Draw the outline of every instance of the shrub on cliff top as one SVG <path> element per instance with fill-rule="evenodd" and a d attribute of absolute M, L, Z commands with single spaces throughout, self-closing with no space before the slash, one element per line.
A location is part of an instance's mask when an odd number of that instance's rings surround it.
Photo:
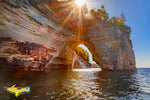
<path fill-rule="evenodd" d="M 126 20 L 126 18 L 124 14 L 122 12 L 120 16 L 121 17 L 112 16 L 114 17 L 109 18 L 109 15 L 106 11 L 104 5 L 101 5 L 101 8 L 96 10 L 94 9 L 92 9 L 89 11 L 90 15 L 94 16 L 94 18 L 96 18 L 100 20 L 101 21 L 107 22 L 110 23 L 117 25 L 120 29 L 124 31 L 125 31 L 129 36 L 131 32 L 131 28 L 127 25 L 125 24 Z M 94 19 L 93 21 L 95 21 Z"/>

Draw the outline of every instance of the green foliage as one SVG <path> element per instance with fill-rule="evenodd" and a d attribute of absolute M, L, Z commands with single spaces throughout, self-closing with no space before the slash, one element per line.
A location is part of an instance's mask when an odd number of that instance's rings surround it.
<path fill-rule="evenodd" d="M 115 16 L 114 16 L 110 18 L 109 19 L 109 15 L 106 10 L 104 6 L 105 5 L 101 5 L 99 9 L 95 10 L 97 9 L 91 9 L 89 12 L 86 5 L 87 4 L 84 4 L 81 9 L 82 15 L 81 14 L 83 24 L 82 24 L 84 27 L 82 29 L 83 34 L 88 28 L 88 27 L 92 27 L 92 25 L 94 25 L 96 21 L 98 21 L 102 23 L 106 23 L 107 25 L 107 23 L 112 24 L 117 26 L 117 28 L 118 28 L 126 33 L 130 36 L 131 30 L 131 28 L 125 24 L 126 20 L 126 18 L 124 14 L 122 12 L 121 15 L 119 17 Z M 68 29 L 68 30 L 73 32 L 74 34 L 78 34 L 79 30 L 78 27 L 79 29 L 79 11 L 80 13 L 79 9 L 76 8 L 75 11 L 67 20 L 68 24 L 67 22 L 64 27 Z M 57 13 L 62 18 L 58 17 L 58 20 L 60 20 L 60 23 L 64 21 L 67 16 L 71 14 L 69 13 L 73 10 L 71 8 L 67 6 L 63 7 L 62 6 L 57 8 L 59 8 L 59 9 Z M 60 14 L 59 10 L 62 10 Z M 55 8 L 55 12 L 56 12 L 56 8 L 54 7 Z M 85 16 L 87 15 L 89 14 L 89 16 Z M 73 0 L 68 0 L 71 1 Z M 61 6 L 61 3 L 60 4 Z M 78 28 L 75 28 L 76 27 Z"/>
<path fill-rule="evenodd" d="M 125 21 L 122 21 L 120 17 L 113 16 L 110 20 L 110 22 L 114 23 L 112 24 L 121 25 L 125 25 L 124 22 Z"/>
<path fill-rule="evenodd" d="M 121 12 L 120 19 L 121 23 L 125 24 L 124 23 L 126 22 L 126 18 L 124 14 L 122 13 Z"/>
<path fill-rule="evenodd" d="M 110 22 L 116 25 L 122 30 L 128 34 L 130 38 L 131 31 L 131 28 L 127 25 L 125 24 L 126 20 L 126 18 L 124 14 L 122 12 L 120 16 L 120 17 L 113 16 L 110 20 Z"/>
<path fill-rule="evenodd" d="M 88 52 L 81 47 L 78 46 L 76 49 L 76 51 L 77 55 L 78 55 L 84 59 L 88 61 L 89 61 L 89 56 Z"/>
<path fill-rule="evenodd" d="M 101 21 L 103 21 L 117 25 L 117 26 L 127 33 L 128 33 L 129 36 L 131 32 L 131 28 L 125 24 L 126 20 L 126 18 L 124 14 L 122 13 L 121 13 L 120 17 L 113 16 L 113 17 L 109 19 L 109 15 L 106 11 L 104 5 L 101 5 L 100 9 L 97 9 L 97 11 L 93 9 L 90 10 L 90 14 L 96 18 L 97 18 Z M 94 21 L 96 20 L 91 20 Z"/>
<path fill-rule="evenodd" d="M 114 23 L 112 24 L 121 25 L 125 25 L 126 19 L 124 14 L 122 12 L 120 16 L 120 17 L 113 16 L 110 20 L 110 22 Z"/>
<path fill-rule="evenodd" d="M 104 21 L 108 21 L 109 20 L 109 16 L 104 7 L 104 4 L 103 6 L 102 4 L 100 9 L 96 9 L 98 10 L 96 11 L 93 9 L 90 10 L 90 14 L 98 18 L 99 18 Z"/>
<path fill-rule="evenodd" d="M 93 9 L 91 9 L 90 12 L 91 15 L 96 15 L 96 11 Z"/>
<path fill-rule="evenodd" d="M 109 16 L 105 9 L 104 5 L 101 5 L 101 9 L 99 10 L 101 10 L 101 14 L 100 18 L 105 21 L 108 21 L 109 17 Z M 97 12 L 98 12 L 98 11 L 97 10 Z"/>
<path fill-rule="evenodd" d="M 124 31 L 128 33 L 127 34 L 129 35 L 129 38 L 131 33 L 131 28 L 129 26 L 125 25 L 124 27 Z"/>

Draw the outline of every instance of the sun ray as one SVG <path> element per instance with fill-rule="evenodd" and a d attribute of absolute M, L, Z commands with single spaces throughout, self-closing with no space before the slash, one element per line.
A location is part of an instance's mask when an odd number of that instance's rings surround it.
<path fill-rule="evenodd" d="M 73 4 L 71 3 L 73 2 L 69 2 L 65 3 L 62 3 L 60 7 L 60 4 L 55 3 L 57 4 L 53 3 L 55 4 L 49 4 L 49 7 L 53 10 L 55 11 L 56 9 L 64 7 L 68 7 Z"/>
<path fill-rule="evenodd" d="M 66 8 L 62 8 L 62 9 L 57 12 L 57 16 L 61 16 L 64 12 L 62 11 L 66 10 Z M 74 5 L 71 5 L 68 7 L 67 8 L 68 9 L 74 9 Z"/>
<path fill-rule="evenodd" d="M 61 27 L 58 27 L 58 29 L 59 31 L 63 29 L 63 28 L 66 24 L 75 11 L 76 7 L 74 7 L 74 8 L 64 20 L 61 25 Z"/>
<path fill-rule="evenodd" d="M 62 23 L 61 25 L 62 27 L 65 26 L 65 25 L 71 16 L 75 11 L 75 7 L 66 18 Z"/>
<path fill-rule="evenodd" d="M 61 14 L 65 13 L 63 11 L 67 10 L 68 8 L 70 11 L 71 7 L 72 9 L 70 12 L 63 21 L 62 23 L 61 21 L 61 25 L 62 26 L 58 27 L 58 31 L 62 30 L 69 20 L 74 13 L 75 17 L 77 13 L 78 25 L 77 23 L 78 33 L 77 35 L 79 39 L 82 35 L 83 33 L 83 27 L 82 23 L 83 25 L 82 20 L 82 11 L 84 6 L 82 8 L 81 6 L 84 5 L 85 2 L 84 0 L 79 1 L 77 0 L 78 1 L 74 0 L 76 1 L 71 3 L 73 4 L 69 3 L 66 3 L 61 5 L 61 7 L 55 6 L 52 7 L 52 8 L 54 12 L 57 16 L 61 16 Z M 82 5 L 80 6 L 80 2 Z M 79 5 L 77 4 L 78 2 L 79 4 Z M 60 9 L 62 10 L 59 10 Z"/>
<path fill-rule="evenodd" d="M 79 24 L 78 28 L 79 28 L 78 36 L 79 40 L 83 32 L 82 19 L 82 11 L 80 7 L 78 16 L 79 18 L 79 22 L 78 26 Z"/>

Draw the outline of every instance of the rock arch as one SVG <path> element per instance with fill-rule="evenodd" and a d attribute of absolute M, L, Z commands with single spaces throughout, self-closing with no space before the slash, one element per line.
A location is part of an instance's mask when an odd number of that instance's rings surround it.
<path fill-rule="evenodd" d="M 26 0 L 19 1 L 17 0 L 9 1 L 11 0 L 2 0 L 0 3 L 0 10 L 1 8 L 0 15 L 0 47 L 1 45 L 0 51 L 1 57 L 0 67 L 8 68 L 8 66 L 14 68 L 17 66 L 19 66 L 26 69 L 25 70 L 35 69 L 40 67 L 42 69 L 53 68 L 51 69 L 60 68 L 69 68 L 71 67 L 74 54 L 74 49 L 77 45 L 82 44 L 86 45 L 91 52 L 93 56 L 94 61 L 101 66 L 102 71 L 136 71 L 134 51 L 133 53 L 132 44 L 127 33 L 122 30 L 118 29 L 115 25 L 108 23 L 103 23 L 97 22 L 93 24 L 96 26 L 89 27 L 86 32 L 81 35 L 80 38 L 75 34 L 69 31 L 56 22 L 51 13 L 51 10 L 44 8 L 46 4 L 43 4 L 43 8 L 39 8 Z M 47 13 L 41 12 L 42 11 L 48 12 L 53 17 L 47 17 Z"/>
<path fill-rule="evenodd" d="M 97 63 L 93 60 L 93 56 L 91 52 L 86 45 L 82 44 L 80 44 L 76 47 L 76 51 L 73 58 L 72 68 L 100 68 L 100 66 L 96 64 Z"/>

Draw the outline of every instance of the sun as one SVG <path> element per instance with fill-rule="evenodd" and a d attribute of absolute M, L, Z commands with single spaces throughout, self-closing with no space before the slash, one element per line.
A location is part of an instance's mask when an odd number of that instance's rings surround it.
<path fill-rule="evenodd" d="M 80 7 L 85 3 L 85 0 L 75 0 L 76 5 Z"/>

